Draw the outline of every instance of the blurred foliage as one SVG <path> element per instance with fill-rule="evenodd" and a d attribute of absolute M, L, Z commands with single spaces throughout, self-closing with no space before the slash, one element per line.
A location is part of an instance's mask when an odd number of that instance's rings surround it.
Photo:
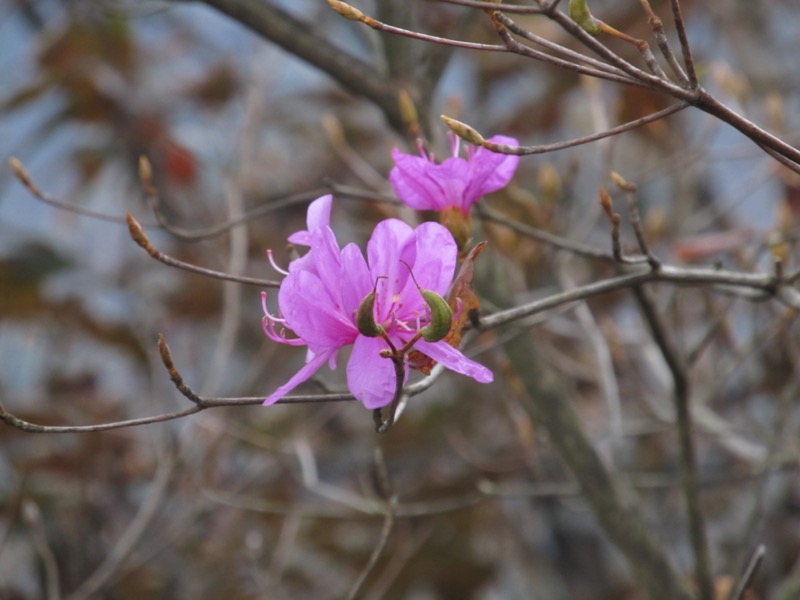
<path fill-rule="evenodd" d="M 373 482 L 373 451 L 381 448 L 397 503 L 394 529 L 360 597 L 394 599 L 639 599 L 625 563 L 597 525 L 548 439 L 532 422 L 502 342 L 521 331 L 485 331 L 471 347 L 498 377 L 489 387 L 450 375 L 410 402 L 398 423 L 384 437 L 373 433 L 371 415 L 356 403 L 219 409 L 165 424 L 87 434 L 35 435 L 2 425 L 0 437 L 0 598 L 44 598 L 52 566 L 64 598 L 344 598 L 382 535 L 381 497 Z M 286 194 L 316 190 L 328 181 L 362 188 L 366 199 L 338 198 L 332 218 L 340 240 L 364 243 L 377 219 L 414 214 L 378 200 L 389 191 L 390 148 L 405 143 L 374 106 L 210 8 L 182 3 L 0 1 L 0 66 L 8 83 L 0 92 L 0 155 L 21 157 L 39 186 L 70 204 L 118 218 L 128 209 L 144 222 L 155 223 L 136 175 L 139 155 L 150 158 L 166 220 L 190 231 L 233 220 L 252 209 L 270 210 L 225 234 L 193 242 L 150 228 L 156 246 L 184 261 L 257 277 L 276 278 L 263 252 L 271 247 L 280 266 L 289 263 L 286 234 L 304 227 L 305 202 L 275 209 Z M 260 329 L 259 290 L 172 270 L 144 255 L 119 225 L 39 204 L 4 171 L 0 186 L 0 402 L 20 418 L 43 424 L 88 424 L 141 417 L 186 408 L 156 356 L 155 333 L 164 332 L 186 382 L 203 395 L 265 396 L 297 369 L 304 355 L 266 341 Z M 726 296 L 709 289 L 658 285 L 654 294 L 681 351 L 691 354 L 702 489 L 717 584 L 737 578 L 758 542 L 768 551 L 753 586 L 753 598 L 794 598 L 800 567 L 800 484 L 797 479 L 800 353 L 797 315 L 781 306 Z M 512 185 L 484 202 L 513 221 L 608 250 L 609 228 L 596 200 L 612 168 L 638 184 L 645 228 L 657 254 L 666 261 L 767 269 L 773 252 L 781 252 L 787 268 L 798 268 L 799 181 L 705 114 L 686 112 L 597 144 L 524 159 Z M 590 300 L 591 324 L 563 306 L 519 327 L 534 333 L 540 358 L 560 374 L 564 401 L 572 402 L 604 459 L 630 485 L 642 517 L 689 580 L 691 568 L 667 373 L 627 290 Z M 292 9 L 314 31 L 407 86 L 431 129 L 430 150 L 443 157 L 449 150 L 437 118 L 443 111 L 491 134 L 502 133 L 536 145 L 580 135 L 665 108 L 665 99 L 637 88 L 619 88 L 508 55 L 446 50 L 403 38 L 386 38 L 338 18 L 323 2 L 305 2 Z M 747 115 L 796 141 L 800 77 L 793 50 L 800 16 L 792 1 L 683 3 L 704 84 Z M 558 251 L 502 224 L 476 219 L 476 238 L 491 242 L 475 263 L 475 287 L 486 313 L 614 273 L 607 263 Z M 480 12 L 435 3 L 363 3 L 428 33 L 494 43 L 493 29 Z M 611 358 L 624 414 L 622 438 L 615 437 L 591 332 L 598 333 Z M 648 28 L 637 2 L 593 1 L 592 13 L 632 35 L 647 36 Z M 568 47 L 574 45 L 543 19 L 527 15 L 517 22 Z M 324 374 L 302 389 L 342 388 L 341 373 Z M 332 114 L 342 125 L 339 139 L 322 125 Z M 635 52 L 614 40 L 608 45 L 635 61 Z M 652 3 L 667 23 L 668 2 Z M 40 519 L 30 517 L 26 502 L 38 507 Z"/>

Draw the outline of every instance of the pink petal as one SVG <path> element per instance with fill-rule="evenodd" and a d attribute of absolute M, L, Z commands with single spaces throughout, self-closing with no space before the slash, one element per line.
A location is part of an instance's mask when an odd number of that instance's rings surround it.
<path fill-rule="evenodd" d="M 458 251 L 456 243 L 451 233 L 443 226 L 437 223 L 426 222 L 416 228 L 416 259 L 413 265 L 413 269 L 416 280 L 422 288 L 434 291 L 441 295 L 445 294 L 454 276 Z"/>
<path fill-rule="evenodd" d="M 275 403 L 289 392 L 300 384 L 306 381 L 330 358 L 334 351 L 326 353 L 322 353 L 315 356 L 304 365 L 287 383 L 280 387 L 265 399 L 262 405 L 267 406 Z"/>
<path fill-rule="evenodd" d="M 390 171 L 389 180 L 397 195 L 406 205 L 417 210 L 438 210 L 443 193 L 436 181 L 428 178 L 427 173 L 435 165 L 427 159 L 403 153 L 396 148 L 391 152 L 395 165 Z"/>
<path fill-rule="evenodd" d="M 493 381 L 493 374 L 489 369 L 463 355 L 459 350 L 452 347 L 443 341 L 432 343 L 423 340 L 419 340 L 414 347 L 451 370 L 468 376 L 481 383 L 488 383 Z"/>
<path fill-rule="evenodd" d="M 387 348 L 386 342 L 380 338 L 371 338 L 359 335 L 355 341 L 350 359 L 347 366 L 347 380 L 349 389 L 358 400 L 368 409 L 380 408 L 392 402 L 396 389 L 396 376 L 393 360 L 379 356 L 380 351 Z M 406 365 L 404 380 L 408 377 L 408 369 Z"/>
<path fill-rule="evenodd" d="M 343 311 L 351 316 L 358 308 L 364 298 L 372 291 L 374 284 L 371 278 L 367 264 L 361 251 L 355 244 L 349 244 L 341 251 L 341 263 L 339 276 L 342 282 L 341 290 Z"/>
<path fill-rule="evenodd" d="M 367 253 L 371 279 L 377 281 L 376 304 L 376 314 L 379 321 L 389 318 L 394 307 L 395 297 L 403 288 L 409 278 L 409 270 L 401 261 L 411 265 L 415 264 L 416 252 L 415 237 L 414 230 L 408 225 L 396 219 L 387 219 L 377 224 L 367 246 Z"/>
<path fill-rule="evenodd" d="M 357 331 L 353 323 L 352 315 L 346 315 L 335 299 L 317 276 L 306 271 L 300 271 L 286 276 L 279 291 L 279 304 L 287 327 L 291 329 L 317 353 L 322 348 L 338 348 L 352 343 Z"/>
<path fill-rule="evenodd" d="M 329 226 L 333 196 L 328 194 L 314 200 L 309 206 L 307 210 L 307 230 L 299 231 L 292 234 L 287 238 L 290 243 L 307 246 L 310 245 L 310 235 L 316 229 Z"/>
<path fill-rule="evenodd" d="M 515 172 L 521 157 L 495 153 L 481 147 L 474 154 L 470 162 L 471 172 L 469 181 L 464 192 L 464 206 L 466 210 L 483 195 L 496 191 L 504 187 L 509 183 Z M 514 138 L 503 136 L 494 136 L 487 141 L 516 146 L 519 142 Z"/>

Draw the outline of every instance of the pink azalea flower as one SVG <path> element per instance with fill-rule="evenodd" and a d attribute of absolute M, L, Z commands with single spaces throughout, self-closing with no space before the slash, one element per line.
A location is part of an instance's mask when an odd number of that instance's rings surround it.
<path fill-rule="evenodd" d="M 382 337 L 368 337 L 360 333 L 355 320 L 361 302 L 374 290 L 375 300 L 373 315 L 376 323 L 381 325 L 396 348 L 402 348 L 430 319 L 430 311 L 410 275 L 409 265 L 420 287 L 444 295 L 453 278 L 457 256 L 456 245 L 450 233 L 438 223 L 425 223 L 414 229 L 397 219 L 388 219 L 377 225 L 367 245 L 367 260 L 355 243 L 340 249 L 334 234 L 328 225 L 331 199 L 327 195 L 311 204 L 308 214 L 308 230 L 294 234 L 290 238 L 311 248 L 305 256 L 292 262 L 278 294 L 281 317 L 272 316 L 264 305 L 263 329 L 271 340 L 290 345 L 307 345 L 306 365 L 265 400 L 264 405 L 273 404 L 311 376 L 326 362 L 335 369 L 338 351 L 351 344 L 353 348 L 346 370 L 348 386 L 353 395 L 369 409 L 379 408 L 391 403 L 396 387 L 396 375 L 393 361 L 380 355 L 390 347 Z M 466 357 L 443 341 L 429 342 L 419 338 L 413 347 L 452 370 L 467 375 L 483 383 L 492 382 L 492 371 Z M 291 330 L 297 337 L 287 339 L 285 329 Z"/>
<path fill-rule="evenodd" d="M 406 205 L 418 210 L 432 210 L 441 211 L 451 207 L 458 208 L 466 217 L 472 205 L 485 194 L 496 191 L 506 186 L 513 176 L 519 162 L 519 157 L 494 153 L 482 147 L 476 150 L 470 145 L 467 149 L 467 160 L 458 156 L 460 138 L 451 135 L 453 156 L 438 164 L 428 157 L 420 146 L 420 156 L 407 155 L 396 148 L 391 152 L 395 165 L 390 172 L 389 179 L 397 195 Z M 519 145 L 516 139 L 504 136 L 495 136 L 487 140 L 498 144 Z"/>

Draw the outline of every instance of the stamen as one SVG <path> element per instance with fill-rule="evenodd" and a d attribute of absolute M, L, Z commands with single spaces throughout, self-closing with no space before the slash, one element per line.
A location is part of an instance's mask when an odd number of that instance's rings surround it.
<path fill-rule="evenodd" d="M 431 161 L 431 158 L 427 155 L 425 150 L 423 141 L 421 138 L 417 138 L 417 144 L 420 155 L 424 158 L 429 161 Z"/>
<path fill-rule="evenodd" d="M 273 255 L 271 249 L 267 249 L 267 253 L 268 259 L 271 265 L 277 272 L 287 276 L 289 275 L 289 272 L 285 270 L 278 266 L 274 260 Z"/>
<path fill-rule="evenodd" d="M 261 295 L 264 317 L 262 317 L 262 328 L 266 336 L 270 338 L 271 340 L 289 345 L 298 346 L 307 344 L 300 338 L 290 339 L 286 338 L 286 333 L 283 327 L 279 333 L 276 329 L 275 324 L 278 323 L 283 325 L 286 319 L 278 317 L 272 315 L 267 307 L 266 302 L 267 296 L 266 292 L 262 292 Z"/>
<path fill-rule="evenodd" d="M 457 157 L 459 153 L 461 139 L 452 132 L 447 132 L 450 139 L 452 155 L 453 157 Z"/>

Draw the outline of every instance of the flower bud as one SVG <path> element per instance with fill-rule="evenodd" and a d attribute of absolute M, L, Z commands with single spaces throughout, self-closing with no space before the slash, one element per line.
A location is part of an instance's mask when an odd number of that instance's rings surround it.
<path fill-rule="evenodd" d="M 570 0 L 569 5 L 569 12 L 570 18 L 574 21 L 583 29 L 592 35 L 599 35 L 602 31 L 597 21 L 592 15 L 588 6 L 586 0 Z"/>
<path fill-rule="evenodd" d="M 435 292 L 428 290 L 420 290 L 422 296 L 430 310 L 430 322 L 420 330 L 425 341 L 432 342 L 436 342 L 445 338 L 449 333 L 452 326 L 453 312 L 446 300 L 441 296 Z"/>
<path fill-rule="evenodd" d="M 359 332 L 366 337 L 377 337 L 383 332 L 383 328 L 376 322 L 374 317 L 375 291 L 374 290 L 364 298 L 360 304 L 356 314 L 356 325 Z"/>

